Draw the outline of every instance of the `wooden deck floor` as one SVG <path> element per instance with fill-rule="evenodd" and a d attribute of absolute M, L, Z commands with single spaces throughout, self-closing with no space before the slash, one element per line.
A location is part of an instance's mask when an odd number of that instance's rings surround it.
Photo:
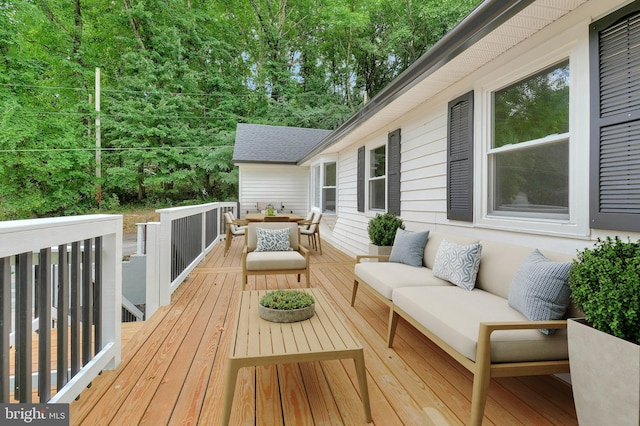
<path fill-rule="evenodd" d="M 123 348 L 122 363 L 117 370 L 103 372 L 70 408 L 71 424 L 97 425 L 178 424 L 219 425 L 220 420 L 230 334 L 227 328 L 235 315 L 241 283 L 240 253 L 242 240 L 238 238 L 234 241 L 228 257 L 223 257 L 223 245 L 218 245 L 172 296 L 172 305 L 163 308 L 147 321 Z M 422 423 L 423 407 L 434 407 L 445 420 L 445 424 L 465 424 L 469 418 L 472 375 L 405 322 L 400 321 L 393 349 L 386 348 L 385 339 L 388 308 L 365 289 L 360 290 L 355 309 L 349 305 L 353 278 L 353 260 L 324 242 L 322 256 L 312 251 L 311 283 L 322 289 L 364 346 L 373 423 L 377 425 L 418 425 Z M 230 425 L 356 425 L 365 423 L 354 366 L 352 361 L 325 361 L 240 369 Z M 552 376 L 492 379 L 484 421 L 484 425 L 577 425 L 570 386 Z M 299 287 L 294 276 L 249 277 L 249 288 L 267 289 Z"/>

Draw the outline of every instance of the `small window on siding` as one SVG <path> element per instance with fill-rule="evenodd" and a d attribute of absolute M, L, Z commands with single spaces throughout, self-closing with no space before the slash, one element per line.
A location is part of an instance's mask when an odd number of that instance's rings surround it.
<path fill-rule="evenodd" d="M 386 146 L 384 145 L 374 149 L 369 152 L 369 180 L 368 184 L 369 192 L 369 208 L 372 210 L 386 210 Z"/>
<path fill-rule="evenodd" d="M 450 102 L 448 106 L 448 130 L 447 153 L 447 218 L 451 220 L 473 221 L 473 92 L 470 92 Z"/>
<path fill-rule="evenodd" d="M 590 75 L 592 97 L 591 108 L 590 220 L 592 228 L 628 231 L 640 231 L 640 94 L 637 88 L 640 83 L 640 46 L 637 41 L 640 36 L 640 1 L 635 2 L 596 22 L 590 26 Z"/>

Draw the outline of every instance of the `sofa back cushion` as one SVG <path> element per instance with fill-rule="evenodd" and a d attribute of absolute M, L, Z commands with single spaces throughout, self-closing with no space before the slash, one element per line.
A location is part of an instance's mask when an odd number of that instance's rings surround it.
<path fill-rule="evenodd" d="M 481 243 L 483 248 L 481 260 L 476 283 L 476 287 L 502 297 L 508 300 L 510 285 L 515 275 L 522 263 L 530 254 L 534 249 L 530 247 L 526 247 L 512 244 L 483 240 Z M 555 261 L 570 262 L 573 257 L 569 255 L 550 251 L 541 251 L 541 253 L 550 260 Z"/>
<path fill-rule="evenodd" d="M 423 265 L 429 269 L 433 269 L 436 256 L 442 240 L 446 239 L 450 242 L 461 245 L 469 245 L 477 243 L 479 239 L 476 239 L 465 237 L 438 232 L 430 231 L 428 237 L 424 252 L 423 261 Z"/>

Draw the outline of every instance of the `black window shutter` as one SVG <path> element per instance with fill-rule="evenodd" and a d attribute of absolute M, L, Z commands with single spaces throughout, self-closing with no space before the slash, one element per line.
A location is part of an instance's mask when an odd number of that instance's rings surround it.
<path fill-rule="evenodd" d="M 388 134 L 387 151 L 387 162 L 388 166 L 387 187 L 387 212 L 399 216 L 401 213 L 400 200 L 401 154 L 401 134 L 400 129 L 398 129 Z"/>
<path fill-rule="evenodd" d="M 447 219 L 473 222 L 473 91 L 451 101 L 448 105 L 447 167 Z"/>
<path fill-rule="evenodd" d="M 590 219 L 592 228 L 628 231 L 640 231 L 640 92 L 637 88 L 640 84 L 640 47 L 637 42 L 640 35 L 640 2 L 637 1 L 592 24 L 590 30 L 590 60 L 592 101 L 591 105 L 590 178 Z"/>
<path fill-rule="evenodd" d="M 358 212 L 365 212 L 365 187 L 364 189 L 365 181 L 365 147 L 363 146 L 358 149 L 357 158 L 357 208 Z"/>

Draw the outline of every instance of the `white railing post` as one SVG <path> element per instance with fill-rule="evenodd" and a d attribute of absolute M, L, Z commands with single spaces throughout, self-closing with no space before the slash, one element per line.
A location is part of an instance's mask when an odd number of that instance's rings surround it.
<path fill-rule="evenodd" d="M 160 306 L 160 279 L 159 275 L 160 269 L 160 236 L 161 226 L 160 222 L 148 222 L 146 229 L 146 285 L 145 308 L 145 318 L 149 319 Z"/>
<path fill-rule="evenodd" d="M 122 216 L 120 216 L 113 233 L 108 234 L 102 237 L 102 283 L 114 283 L 111 285 L 103 285 L 102 292 L 102 342 L 101 347 L 105 347 L 111 342 L 121 342 L 122 291 L 122 265 L 123 223 Z M 113 358 L 105 367 L 107 369 L 114 369 L 120 364 L 121 358 L 121 352 L 118 350 Z"/>
<path fill-rule="evenodd" d="M 171 274 L 171 267 L 172 261 L 171 256 L 172 240 L 171 242 L 172 232 L 172 218 L 169 212 L 160 210 L 160 224 L 159 247 L 158 253 L 160 262 L 158 266 L 159 296 L 159 302 L 160 306 L 167 306 L 170 304 L 171 294 L 171 285 L 172 281 Z"/>

